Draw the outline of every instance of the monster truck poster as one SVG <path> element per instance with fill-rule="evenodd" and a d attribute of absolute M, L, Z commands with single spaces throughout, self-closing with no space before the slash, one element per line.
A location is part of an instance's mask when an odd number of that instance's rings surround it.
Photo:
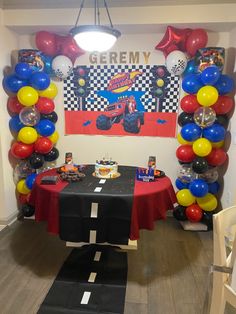
<path fill-rule="evenodd" d="M 167 71 L 165 66 L 149 65 L 91 65 L 87 66 L 78 66 L 73 69 L 73 74 L 64 81 L 65 134 L 87 134 L 139 136 L 150 136 L 175 137 L 176 131 L 176 121 L 178 108 L 180 83 L 178 76 L 170 75 Z"/>

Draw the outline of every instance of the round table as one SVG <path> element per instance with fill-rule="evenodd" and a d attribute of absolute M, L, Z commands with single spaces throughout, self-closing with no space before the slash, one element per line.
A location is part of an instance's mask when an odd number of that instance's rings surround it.
<path fill-rule="evenodd" d="M 162 178 L 158 178 L 155 182 L 144 182 L 135 180 L 135 167 L 125 166 L 119 166 L 120 177 L 116 179 L 108 179 L 101 183 L 101 179 L 93 177 L 94 165 L 88 165 L 85 179 L 81 182 L 71 183 L 59 180 L 56 184 L 51 184 L 47 185 L 41 183 L 42 178 L 46 176 L 59 176 L 56 168 L 39 174 L 33 187 L 30 198 L 30 204 L 35 206 L 35 217 L 36 221 L 47 221 L 47 231 L 54 234 L 60 234 L 61 229 L 63 229 L 60 208 L 64 201 L 64 206 L 68 204 L 68 208 L 63 208 L 62 212 L 66 213 L 67 224 L 71 223 L 73 225 L 79 211 L 81 215 L 85 215 L 84 219 L 95 218 L 91 217 L 92 211 L 88 213 L 88 209 L 96 206 L 91 204 L 98 204 L 98 212 L 100 207 L 104 219 L 109 222 L 108 218 L 112 218 L 112 226 L 116 227 L 118 222 L 122 219 L 126 221 L 128 216 L 130 216 L 129 227 L 129 239 L 134 240 L 139 239 L 139 230 L 144 229 L 153 230 L 155 226 L 155 221 L 159 219 L 165 219 L 167 210 L 172 210 L 176 201 L 176 196 L 170 179 L 166 176 Z M 84 220 L 75 226 L 74 232 L 79 232 L 78 226 L 85 227 Z M 101 192 L 95 192 L 95 187 L 101 187 Z M 110 233 L 114 227 L 109 226 Z M 62 239 L 68 241 L 72 239 Z M 62 194 L 66 197 L 64 200 Z M 62 214 L 63 218 L 66 215 Z"/>

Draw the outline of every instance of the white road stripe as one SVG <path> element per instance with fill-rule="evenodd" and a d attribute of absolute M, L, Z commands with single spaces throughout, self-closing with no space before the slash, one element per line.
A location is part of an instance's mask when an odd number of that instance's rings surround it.
<path fill-rule="evenodd" d="M 91 283 L 95 282 L 95 281 L 97 274 L 98 273 L 92 272 L 91 272 L 89 277 L 88 282 L 93 282 Z"/>
<path fill-rule="evenodd" d="M 101 192 L 102 188 L 103 187 L 96 187 L 94 191 L 95 192 Z"/>
<path fill-rule="evenodd" d="M 88 304 L 91 294 L 91 292 L 85 291 L 82 298 L 81 303 L 82 304 Z"/>
<path fill-rule="evenodd" d="M 98 210 L 98 203 L 92 203 L 91 206 L 91 213 L 90 217 L 93 218 L 97 218 Z"/>
<path fill-rule="evenodd" d="M 90 230 L 89 244 L 90 243 L 96 243 L 96 237 L 97 231 L 95 230 Z"/>
<path fill-rule="evenodd" d="M 99 261 L 101 257 L 101 251 L 96 251 L 94 258 L 94 261 Z"/>

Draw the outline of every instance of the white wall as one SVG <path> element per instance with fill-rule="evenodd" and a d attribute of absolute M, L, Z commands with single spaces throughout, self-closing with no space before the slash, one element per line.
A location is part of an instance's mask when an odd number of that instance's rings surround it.
<path fill-rule="evenodd" d="M 235 109 L 230 120 L 229 130 L 230 134 L 227 135 L 226 146 L 228 149 L 229 162 L 227 166 L 224 170 L 225 171 L 224 180 L 224 186 L 222 198 L 222 207 L 225 208 L 234 204 L 236 204 L 236 165 L 235 161 L 236 155 L 236 114 Z M 229 75 L 234 78 L 234 79 L 236 85 L 236 26 L 230 33 L 229 43 L 228 50 L 229 58 L 227 65 L 226 70 Z M 236 101 L 236 97 L 234 95 L 235 103 Z M 235 95 L 235 90 L 233 94 Z"/>
<path fill-rule="evenodd" d="M 189 23 L 188 27 L 195 28 L 201 26 L 207 30 L 209 38 L 208 46 L 221 46 L 227 48 L 235 46 L 235 29 L 231 34 L 229 30 L 232 23 L 236 23 L 232 13 L 236 6 L 232 5 L 218 5 L 213 7 L 205 5 L 199 6 L 172 7 L 165 11 L 164 7 L 133 10 L 130 19 L 131 28 L 129 28 L 127 14 L 132 11 L 128 8 L 120 15 L 120 9 L 115 9 L 111 14 L 119 12 L 119 17 L 115 15 L 113 22 L 121 25 L 124 30 L 126 25 L 129 33 L 124 33 L 113 50 L 121 51 L 151 51 L 152 55 L 151 64 L 164 64 L 164 57 L 161 52 L 155 51 L 154 47 L 162 38 L 167 25 L 171 25 L 181 28 L 181 23 Z M 75 163 L 91 163 L 107 153 L 121 164 L 145 166 L 149 155 L 156 155 L 158 168 L 164 170 L 174 183 L 179 166 L 175 154 L 178 143 L 175 138 L 147 137 L 133 137 L 74 135 L 64 136 L 64 117 L 63 106 L 62 83 L 58 83 L 59 93 L 55 100 L 59 120 L 56 126 L 60 136 L 57 146 L 60 152 L 59 164 L 63 163 L 65 151 L 73 151 Z M 32 34 L 39 30 L 61 29 L 60 25 L 67 28 L 74 20 L 75 10 L 6 10 L 4 14 L 4 24 L 16 32 L 15 34 L 6 29 L 2 24 L 1 29 L 1 35 L 7 40 L 1 41 L 1 53 L 4 57 L 0 61 L 2 67 L 10 63 L 10 52 L 16 48 L 34 48 L 34 38 Z M 0 211 L 0 218 L 9 217 L 17 211 L 16 202 L 14 198 L 15 188 L 12 178 L 12 169 L 7 158 L 8 151 L 12 137 L 8 128 L 9 117 L 6 111 L 6 102 L 7 96 L 1 91 L 1 127 L 0 143 L 1 147 L 0 174 L 3 184 L 0 188 L 0 195 L 4 202 Z M 225 186 L 233 191 L 233 176 L 228 171 L 235 172 L 235 167 L 233 161 L 235 154 L 235 146 L 229 149 L 230 163 L 225 178 Z M 230 52 L 226 65 L 227 72 L 233 72 L 232 67 L 235 63 Z M 87 62 L 87 55 L 76 60 L 80 63 Z M 231 123 L 233 130 L 236 125 L 234 116 Z M 225 192 L 221 200 L 225 203 Z M 147 29 L 151 30 L 145 33 Z M 19 47 L 17 41 L 19 39 Z"/>
<path fill-rule="evenodd" d="M 8 157 L 8 153 L 12 137 L 8 127 L 9 115 L 7 111 L 7 102 L 8 96 L 1 87 L 0 90 L 0 104 L 1 102 L 0 111 L 0 224 L 4 224 L 14 218 L 17 213 L 17 207 L 15 193 L 15 186 L 13 182 L 12 171 L 13 173 Z M 14 32 L 9 30 L 3 25 L 2 10 L 0 10 L 0 49 L 1 53 L 0 64 L 0 81 L 2 82 L 4 70 L 11 64 L 11 52 L 18 49 L 18 36 Z"/>

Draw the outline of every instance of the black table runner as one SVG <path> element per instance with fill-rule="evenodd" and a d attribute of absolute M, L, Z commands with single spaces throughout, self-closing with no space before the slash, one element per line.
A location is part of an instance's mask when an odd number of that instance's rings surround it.
<path fill-rule="evenodd" d="M 131 215 L 135 178 L 136 167 L 120 166 L 118 170 L 121 176 L 115 179 L 106 179 L 105 183 L 101 184 L 100 179 L 93 176 L 94 169 L 94 165 L 88 165 L 84 172 L 86 176 L 82 181 L 70 183 L 60 192 L 59 199 L 59 213 L 60 237 L 62 240 L 74 242 L 90 242 L 91 231 L 96 231 L 96 243 L 108 242 L 114 244 L 127 244 L 130 233 Z M 91 214 L 92 202 L 97 206 L 97 216 L 93 217 Z M 96 187 L 102 188 L 100 192 L 95 192 Z"/>
<path fill-rule="evenodd" d="M 78 249 L 74 249 L 63 265 L 40 308 L 37 314 L 94 314 L 98 313 L 117 314 L 122 314 L 124 311 L 127 275 L 127 256 L 126 252 L 116 252 L 115 248 L 108 246 L 89 245 Z M 86 293 L 88 297 L 85 303 L 83 300 Z M 89 279 L 93 273 L 93 280 Z"/>

